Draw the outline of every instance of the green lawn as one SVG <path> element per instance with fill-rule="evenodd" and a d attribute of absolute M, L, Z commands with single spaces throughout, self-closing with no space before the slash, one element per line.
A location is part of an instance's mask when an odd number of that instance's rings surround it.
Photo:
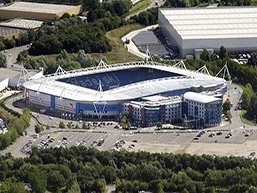
<path fill-rule="evenodd" d="M 242 110 L 240 114 L 241 121 L 246 124 L 250 125 L 255 126 L 256 124 L 246 116 L 246 110 Z"/>
<path fill-rule="evenodd" d="M 106 35 L 109 40 L 112 47 L 112 51 L 110 52 L 104 53 L 98 54 L 100 53 L 95 53 L 91 54 L 92 57 L 98 60 L 99 60 L 102 58 L 104 58 L 109 64 L 114 63 L 118 63 L 134 61 L 142 60 L 142 59 L 128 52 L 126 48 L 124 48 L 121 38 L 122 37 L 130 32 L 144 27 L 138 24 L 129 24 L 113 30 L 106 33 Z"/>
<path fill-rule="evenodd" d="M 140 12 L 141 11 L 146 9 L 151 3 L 151 1 L 149 0 L 140 0 L 140 1 L 133 5 L 129 11 L 128 17 L 129 16 L 131 16 L 135 14 Z"/>

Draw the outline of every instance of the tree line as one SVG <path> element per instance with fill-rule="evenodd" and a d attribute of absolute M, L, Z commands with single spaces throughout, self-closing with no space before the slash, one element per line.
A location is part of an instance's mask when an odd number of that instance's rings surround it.
<path fill-rule="evenodd" d="M 0 114 L 3 119 L 6 122 L 7 126 L 8 132 L 4 134 L 0 134 L 0 149 L 2 150 L 9 146 L 10 145 L 20 136 L 24 134 L 25 130 L 29 127 L 31 115 L 28 109 L 23 109 L 22 113 L 23 114 L 17 117 L 12 115 L 8 112 L 3 109 L 0 109 Z"/>
<path fill-rule="evenodd" d="M 80 50 L 76 53 L 69 54 L 66 50 L 63 50 L 58 54 L 52 57 L 41 57 L 43 56 L 36 57 L 32 57 L 29 55 L 27 50 L 24 51 L 20 53 L 19 54 L 17 60 L 20 64 L 23 64 L 26 69 L 38 69 L 43 66 L 45 74 L 50 74 L 56 72 L 56 71 L 59 66 L 66 70 L 71 70 L 75 69 L 86 68 L 94 66 L 99 62 L 94 59 L 88 54 L 86 54 L 84 50 Z"/>
<path fill-rule="evenodd" d="M 152 191 L 156 193 L 167 192 L 213 193 L 218 192 L 245 193 L 256 192 L 257 176 L 257 163 L 255 159 L 253 160 L 241 157 L 220 157 L 204 155 L 200 156 L 184 154 L 155 153 L 153 154 L 145 152 L 130 152 L 122 151 L 113 153 L 105 151 L 99 151 L 93 148 L 77 147 L 73 147 L 69 149 L 60 148 L 40 150 L 34 147 L 30 158 L 14 158 L 9 155 L 0 156 L 0 179 L 5 187 L 21 186 L 17 193 L 27 192 L 20 184 L 28 184 L 32 188 L 32 192 L 43 193 L 47 191 L 56 192 L 73 192 L 80 193 L 95 192 L 104 193 L 106 190 L 106 184 L 116 184 L 116 192 L 123 192 L 136 193 L 141 190 L 148 191 Z M 3 191 L 1 187 L 0 193 L 6 193 L 9 191 Z"/>
<path fill-rule="evenodd" d="M 241 85 L 245 86 L 244 91 L 242 97 L 242 109 L 247 110 L 246 116 L 250 119 L 256 121 L 257 113 L 257 94 L 256 96 L 257 90 L 257 79 L 256 56 L 256 52 L 251 53 L 251 58 L 249 59 L 247 64 L 239 64 L 238 62 L 231 60 L 229 54 L 227 50 L 224 46 L 221 46 L 220 50 L 218 55 L 214 53 L 210 55 L 207 50 L 204 50 L 201 55 L 199 60 L 192 59 L 185 62 L 186 66 L 190 69 L 194 70 L 198 69 L 204 65 L 206 65 L 211 75 L 215 75 L 226 63 L 227 65 L 233 82 Z"/>

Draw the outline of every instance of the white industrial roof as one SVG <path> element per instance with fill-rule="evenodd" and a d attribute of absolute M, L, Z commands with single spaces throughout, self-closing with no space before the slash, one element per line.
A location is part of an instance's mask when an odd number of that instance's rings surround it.
<path fill-rule="evenodd" d="M 28 29 L 33 29 L 41 27 L 41 26 L 43 23 L 43 21 L 34 20 L 24 19 L 18 19 L 20 18 L 16 19 L 8 20 L 1 22 L 0 21 L 0 26 L 11 27 L 15 28 Z"/>
<path fill-rule="evenodd" d="M 246 38 L 257 37 L 257 7 L 216 7 L 214 8 L 194 8 L 164 9 L 160 9 L 160 11 L 174 28 L 181 37 L 183 39 L 199 39 L 232 38 Z"/>
<path fill-rule="evenodd" d="M 65 11 L 65 10 L 73 7 L 75 6 L 57 4 L 36 3 L 29 2 L 14 2 L 14 3 L 8 6 L 1 7 L 0 9 L 5 10 L 17 11 L 30 12 L 47 13 L 57 13 Z"/>
<path fill-rule="evenodd" d="M 142 62 L 137 62 L 133 63 L 121 64 L 112 67 L 101 69 L 97 69 L 97 68 L 76 70 L 62 75 L 57 75 L 49 76 L 36 80 L 32 80 L 25 83 L 24 86 L 26 88 L 37 92 L 42 93 L 53 95 L 72 100 L 81 101 L 121 101 L 144 97 L 154 95 L 161 93 L 172 91 L 180 89 L 190 88 L 196 84 L 205 87 L 214 86 L 212 85 L 219 86 L 225 83 L 224 79 L 193 71 L 183 69 L 163 64 L 159 64 L 155 63 L 151 64 L 146 64 Z M 152 80 L 145 81 L 127 85 L 108 90 L 101 93 L 98 91 L 62 82 L 55 80 L 57 79 L 83 75 L 95 73 L 111 71 L 123 69 L 129 69 L 135 67 L 143 67 L 153 68 L 166 71 L 173 72 L 184 75 L 185 76 L 163 78 Z"/>
<path fill-rule="evenodd" d="M 222 99 L 212 96 L 206 95 L 200 93 L 190 92 L 186 92 L 184 95 L 184 99 L 193 101 L 201 103 L 209 103 L 217 101 L 221 101 Z"/>

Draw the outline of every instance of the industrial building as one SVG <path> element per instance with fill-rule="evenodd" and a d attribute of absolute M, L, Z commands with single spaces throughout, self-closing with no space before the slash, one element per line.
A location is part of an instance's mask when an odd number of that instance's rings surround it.
<path fill-rule="evenodd" d="M 218 7 L 216 8 L 197 8 L 159 9 L 158 16 L 159 25 L 162 32 L 167 38 L 168 42 L 178 47 L 180 51 L 180 56 L 184 58 L 188 55 L 195 56 L 195 54 L 199 56 L 198 52 L 204 49 L 208 49 L 208 52 L 218 52 L 221 46 L 225 46 L 229 52 L 240 52 L 257 51 L 257 7 Z"/>
<path fill-rule="evenodd" d="M 25 89 L 24 93 L 26 104 L 37 108 L 50 110 L 52 113 L 56 113 L 57 116 L 78 119 L 108 119 L 117 120 L 125 110 L 124 104 L 130 103 L 134 106 L 141 106 L 136 101 L 144 101 L 145 109 L 156 109 L 156 113 L 150 110 L 145 112 L 145 121 L 139 123 L 143 126 L 154 124 L 160 119 L 156 119 L 157 108 L 160 109 L 160 106 L 166 105 L 164 116 L 161 120 L 172 122 L 181 119 L 181 104 L 179 106 L 172 106 L 174 102 L 181 101 L 180 96 L 187 92 L 217 91 L 223 94 L 226 92 L 226 81 L 222 78 L 212 76 L 201 69 L 198 71 L 187 70 L 183 62 L 180 62 L 172 66 L 149 61 L 117 64 L 110 66 L 101 61 L 97 67 L 75 70 L 67 72 L 60 68 L 56 73 L 25 82 L 23 85 Z M 161 95 L 169 99 L 165 99 L 160 96 L 150 97 L 155 95 Z"/>
<path fill-rule="evenodd" d="M 27 30 L 15 28 L 5 27 L 0 26 L 0 41 L 2 41 L 6 39 L 12 39 L 13 37 L 18 38 L 19 38 L 19 37 L 21 33 L 25 33 L 26 31 Z"/>
<path fill-rule="evenodd" d="M 56 19 L 61 17 L 64 13 L 68 13 L 71 15 L 76 15 L 80 14 L 83 10 L 81 5 L 75 6 L 68 5 L 54 4 L 39 3 L 25 2 L 15 2 L 11 4 L 6 6 L 0 7 L 0 17 L 3 19 L 24 18 L 40 20 L 56 20 Z"/>
<path fill-rule="evenodd" d="M 13 19 L 7 20 L 0 22 L 0 26 L 3 27 L 13 28 L 24 29 L 28 30 L 29 29 L 36 30 L 40 28 L 43 23 L 43 21 L 27 19 L 17 18 L 18 19 Z"/>
<path fill-rule="evenodd" d="M 18 68 L 0 68 L 0 92 L 4 90 L 9 87 L 10 88 L 14 88 L 21 87 L 23 83 L 29 80 L 40 78 L 43 76 L 43 71 L 41 70 L 29 70 L 29 71 L 22 67 Z"/>

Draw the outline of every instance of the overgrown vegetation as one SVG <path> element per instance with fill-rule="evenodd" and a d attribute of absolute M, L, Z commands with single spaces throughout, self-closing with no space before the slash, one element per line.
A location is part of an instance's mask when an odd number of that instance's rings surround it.
<path fill-rule="evenodd" d="M 250 119 L 250 121 L 256 122 L 257 114 L 257 94 L 256 96 L 257 88 L 257 70 L 256 66 L 255 57 L 256 53 L 252 53 L 253 59 L 249 60 L 248 64 L 240 64 L 230 59 L 227 50 L 222 46 L 221 46 L 218 58 L 215 54 L 210 55 L 205 50 L 201 55 L 201 60 L 196 60 L 192 59 L 185 62 L 186 66 L 190 69 L 194 69 L 194 70 L 198 69 L 204 65 L 208 68 L 210 74 L 215 75 L 226 63 L 232 78 L 233 82 L 245 86 L 242 97 L 242 109 L 247 111 L 243 117 Z"/>
<path fill-rule="evenodd" d="M 64 193 L 69 192 L 83 193 L 96 192 L 105 192 L 107 184 L 115 183 L 116 187 L 116 192 L 123 192 L 136 193 L 141 190 L 157 192 L 182 192 L 199 193 L 222 192 L 237 193 L 256 192 L 257 176 L 257 161 L 240 157 L 216 157 L 204 155 L 200 156 L 184 154 L 152 154 L 145 152 L 127 152 L 123 151 L 114 153 L 108 152 L 101 152 L 95 149 L 88 149 L 84 147 L 73 148 L 67 149 L 48 149 L 39 151 L 34 147 L 30 158 L 22 159 L 15 159 L 9 155 L 5 156 L 0 156 L 0 180 L 9 187 L 14 187 L 22 183 L 30 183 L 33 192 L 44 193 L 47 191 Z M 1 188 L 0 193 L 8 193 Z"/>
<path fill-rule="evenodd" d="M 129 16 L 131 16 L 140 12 L 148 8 L 148 7 L 151 3 L 151 1 L 149 0 L 141 0 L 139 1 L 135 4 L 133 5 L 129 11 Z"/>
<path fill-rule="evenodd" d="M 69 54 L 67 51 L 63 50 L 58 54 L 56 55 L 47 56 L 43 56 L 33 57 L 29 55 L 28 56 L 28 51 L 24 51 L 19 54 L 17 59 L 19 63 L 24 65 L 25 68 L 30 69 L 38 69 L 41 67 L 43 67 L 46 74 L 53 73 L 57 70 L 58 66 L 61 66 L 63 69 L 68 70 L 91 67 L 96 65 L 99 61 L 93 59 L 90 55 L 85 53 L 84 50 L 81 50 L 76 53 Z"/>
<path fill-rule="evenodd" d="M 8 132 L 4 134 L 0 134 L 0 148 L 1 150 L 4 149 L 14 142 L 17 138 L 25 132 L 26 128 L 28 128 L 29 127 L 31 115 L 28 109 L 23 109 L 23 114 L 18 117 L 16 117 L 10 114 L 10 113 L 3 109 L 0 109 L 0 113 L 2 117 L 3 116 L 7 122 L 8 130 Z"/>

